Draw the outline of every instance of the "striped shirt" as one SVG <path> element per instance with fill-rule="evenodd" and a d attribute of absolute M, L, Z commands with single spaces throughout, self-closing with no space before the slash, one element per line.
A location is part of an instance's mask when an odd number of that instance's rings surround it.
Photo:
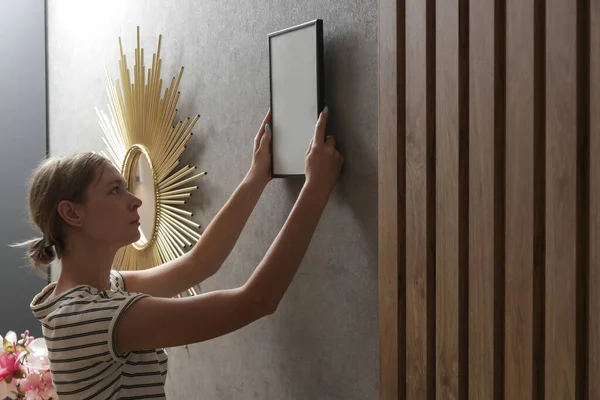
<path fill-rule="evenodd" d="M 111 290 L 100 290 L 87 285 L 78 285 L 51 299 L 47 299 L 56 286 L 56 282 L 51 283 L 35 296 L 30 306 L 34 314 L 42 324 L 42 332 L 47 345 L 53 384 L 60 400 L 79 399 L 165 399 L 164 387 L 167 373 L 167 355 L 164 349 L 132 351 L 124 354 L 118 353 L 116 347 L 116 331 L 117 325 L 123 314 L 134 302 L 149 295 L 141 293 L 130 293 L 125 290 L 125 283 L 120 273 L 112 269 L 110 274 Z"/>

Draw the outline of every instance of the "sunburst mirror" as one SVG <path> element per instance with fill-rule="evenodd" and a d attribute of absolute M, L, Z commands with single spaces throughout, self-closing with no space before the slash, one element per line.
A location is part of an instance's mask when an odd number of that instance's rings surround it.
<path fill-rule="evenodd" d="M 182 207 L 197 187 L 189 183 L 207 174 L 197 172 L 197 166 L 180 166 L 180 157 L 192 135 L 192 129 L 201 116 L 174 123 L 178 111 L 176 107 L 180 96 L 179 87 L 184 68 L 180 69 L 177 78 L 173 77 L 169 87 L 162 92 L 163 81 L 160 77 L 162 62 L 160 55 L 162 35 L 158 38 L 157 52 L 153 54 L 151 67 L 147 71 L 144 62 L 144 50 L 140 45 L 140 30 L 137 26 L 137 46 L 135 50 L 133 83 L 120 36 L 119 38 L 120 59 L 118 63 L 120 78 L 113 82 L 105 68 L 108 84 L 107 89 L 109 101 L 107 112 L 96 110 L 101 128 L 104 134 L 102 138 L 107 148 L 102 152 L 121 172 L 128 183 L 128 189 L 142 199 L 143 203 L 139 210 L 140 218 L 140 240 L 119 250 L 113 264 L 115 269 L 126 270 L 136 270 L 150 268 L 179 257 L 200 238 L 199 227 L 191 218 L 193 214 Z M 192 286 L 188 291 L 189 296 L 198 294 Z"/>

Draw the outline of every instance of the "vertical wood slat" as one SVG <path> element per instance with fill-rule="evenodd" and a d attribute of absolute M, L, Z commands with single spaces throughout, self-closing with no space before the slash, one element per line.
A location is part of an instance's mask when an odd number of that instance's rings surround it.
<path fill-rule="evenodd" d="M 577 147 L 576 48 L 577 2 L 570 0 L 547 0 L 546 7 L 546 209 L 546 290 L 545 393 L 548 400 L 575 399 L 576 283 L 576 183 Z"/>
<path fill-rule="evenodd" d="M 588 319 L 589 317 L 588 380 L 588 399 L 600 399 L 600 346 L 600 223 L 600 5 L 599 1 L 591 0 L 590 5 L 590 140 L 590 234 L 589 240 L 590 248 L 589 281 L 588 292 L 589 298 Z"/>
<path fill-rule="evenodd" d="M 505 294 L 505 399 L 531 399 L 533 391 L 532 341 L 533 337 L 533 277 L 534 153 L 534 78 L 534 0 L 507 0 L 506 83 L 506 226 L 505 241 L 506 247 Z"/>
<path fill-rule="evenodd" d="M 427 196 L 427 126 L 426 35 L 427 30 L 426 11 L 426 2 L 422 0 L 406 0 L 406 148 L 406 326 L 406 399 L 427 399 L 427 342 L 428 337 L 427 324 L 427 300 L 429 287 L 427 285 L 427 208 L 428 201 Z"/>
<path fill-rule="evenodd" d="M 459 41 L 459 0 L 437 0 L 436 5 L 436 394 L 438 398 L 447 400 L 458 399 L 459 393 L 459 233 L 459 103 L 458 61 Z"/>
<path fill-rule="evenodd" d="M 378 115 L 378 180 L 379 256 L 379 338 L 380 360 L 380 400 L 398 400 L 404 379 L 400 357 L 404 343 L 401 337 L 399 315 L 400 306 L 399 297 L 399 256 L 401 251 L 399 241 L 403 234 L 399 210 L 401 196 L 398 178 L 399 165 L 402 161 L 402 155 L 397 152 L 403 138 L 399 129 L 399 122 L 401 118 L 400 99 L 399 85 L 402 81 L 403 66 L 398 61 L 404 50 L 401 46 L 401 38 L 399 34 L 403 16 L 400 1 L 394 0 L 381 0 L 379 4 L 378 29 L 379 98 Z"/>
<path fill-rule="evenodd" d="M 533 243 L 534 247 L 533 252 L 533 328 L 532 395 L 533 400 L 545 400 L 545 351 L 546 335 L 545 316 L 546 306 L 545 302 L 546 292 L 546 163 L 546 0 L 534 0 L 534 20 L 533 24 L 534 48 L 534 126 L 533 130 L 534 140 L 534 188 Z"/>
<path fill-rule="evenodd" d="M 589 0 L 576 0 L 576 41 L 577 45 L 576 56 L 576 122 L 577 126 L 576 143 L 576 174 L 577 178 L 576 187 L 576 283 L 575 290 L 576 294 L 575 353 L 575 398 L 584 400 L 587 390 L 587 374 L 588 334 L 589 330 L 587 314 L 588 298 L 587 290 L 589 278 L 589 198 L 589 123 L 589 88 L 590 84 L 589 63 L 589 21 Z"/>
<path fill-rule="evenodd" d="M 495 23 L 494 0 L 470 0 L 469 31 L 469 104 L 469 199 L 469 352 L 469 399 L 492 399 L 494 386 L 494 196 L 494 134 L 495 130 L 494 67 L 495 58 L 494 33 Z"/>

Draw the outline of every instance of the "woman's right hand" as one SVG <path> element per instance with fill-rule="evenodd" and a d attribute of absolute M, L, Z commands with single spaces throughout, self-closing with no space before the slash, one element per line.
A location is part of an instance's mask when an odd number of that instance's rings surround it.
<path fill-rule="evenodd" d="M 326 107 L 321 113 L 317 122 L 314 135 L 308 147 L 306 154 L 305 172 L 306 174 L 306 185 L 329 196 L 338 179 L 344 160 L 342 155 L 336 149 L 335 139 L 331 136 L 325 137 L 325 133 L 328 116 L 328 108 Z"/>

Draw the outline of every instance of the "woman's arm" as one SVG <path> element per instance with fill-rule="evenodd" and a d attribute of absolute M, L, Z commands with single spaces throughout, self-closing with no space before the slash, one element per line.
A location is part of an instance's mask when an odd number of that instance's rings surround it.
<path fill-rule="evenodd" d="M 199 282 L 218 271 L 231 252 L 267 184 L 271 179 L 271 153 L 270 148 L 271 134 L 268 124 L 271 114 L 269 109 L 259 129 L 254 141 L 252 164 L 246 176 L 243 181 L 223 208 L 209 225 L 200 240 L 189 253 L 190 264 L 188 267 L 189 271 L 182 270 L 181 274 L 186 275 L 187 271 L 193 282 Z M 206 274 L 199 272 L 198 269 L 205 270 Z"/>
<path fill-rule="evenodd" d="M 156 267 L 139 271 L 122 271 L 128 292 L 142 292 L 158 297 L 172 297 L 201 282 L 218 271 L 231 252 L 267 184 L 271 180 L 270 165 L 270 131 L 265 132 L 265 127 L 270 117 L 270 112 L 268 112 L 258 132 L 254 142 L 253 162 L 247 175 L 224 206 L 210 223 L 200 239 L 188 253 L 181 257 Z"/>
<path fill-rule="evenodd" d="M 335 149 L 335 141 L 331 137 L 328 141 L 324 138 L 326 115 L 321 114 L 315 135 L 307 152 L 306 182 L 286 222 L 264 258 L 245 285 L 237 289 L 218 291 L 182 299 L 142 298 L 127 310 L 117 328 L 117 349 L 122 353 L 127 351 L 168 347 L 199 342 L 232 332 L 276 310 L 300 265 L 343 164 L 343 158 Z"/>
<path fill-rule="evenodd" d="M 287 221 L 261 263 L 244 286 L 230 290 L 217 291 L 181 299 L 173 299 L 146 297 L 133 304 L 125 313 L 117 328 L 117 348 L 120 353 L 131 351 L 176 346 L 203 341 L 229 333 L 241 328 L 262 317 L 274 312 L 298 269 L 328 198 L 320 191 L 306 187 L 301 193 Z"/>

